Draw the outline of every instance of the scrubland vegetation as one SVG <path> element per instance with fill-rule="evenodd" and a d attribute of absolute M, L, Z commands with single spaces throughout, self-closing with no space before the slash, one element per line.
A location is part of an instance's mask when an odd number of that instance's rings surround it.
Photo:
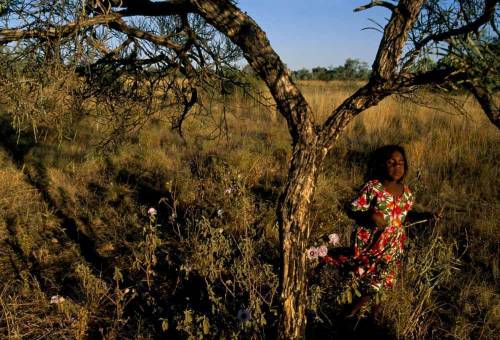
<path fill-rule="evenodd" d="M 36 119 L 26 120 L 19 113 L 32 96 L 20 86 L 16 96 L 1 94 L 0 205 L 0 335 L 11 338 L 156 338 L 273 338 L 277 317 L 279 262 L 278 232 L 275 219 L 276 202 L 287 173 L 291 141 L 284 121 L 269 102 L 246 95 L 238 90 L 211 108 L 212 115 L 186 120 L 183 139 L 171 129 L 166 115 L 155 114 L 120 136 L 118 143 L 102 145 L 111 132 L 88 112 L 98 109 L 87 102 L 80 115 L 69 94 L 54 90 L 44 95 L 44 110 L 37 111 Z M 472 100 L 461 94 L 452 95 L 464 112 L 436 93 L 420 92 L 409 98 L 390 98 L 356 117 L 340 137 L 326 160 L 319 177 L 312 212 L 312 241 L 334 232 L 341 236 L 341 246 L 348 246 L 352 223 L 342 209 L 362 183 L 367 155 L 379 145 L 398 143 L 408 151 L 410 172 L 406 180 L 415 192 L 420 210 L 446 209 L 444 218 L 435 226 L 415 226 L 410 230 L 407 254 L 396 288 L 387 293 L 380 314 L 358 322 L 345 321 L 346 310 L 335 301 L 340 283 L 330 268 L 311 263 L 308 335 L 352 338 L 367 332 L 373 336 L 378 332 L 389 338 L 494 339 L 500 333 L 499 259 L 499 133 Z M 310 81 L 298 83 L 316 113 L 327 114 L 363 83 L 351 81 Z"/>

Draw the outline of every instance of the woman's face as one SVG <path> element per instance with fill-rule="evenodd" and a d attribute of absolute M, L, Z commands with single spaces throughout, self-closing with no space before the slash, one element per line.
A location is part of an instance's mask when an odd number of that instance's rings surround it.
<path fill-rule="evenodd" d="M 398 151 L 394 151 L 389 157 L 386 162 L 386 171 L 388 178 L 394 181 L 399 181 L 404 175 L 405 161 L 403 155 Z"/>

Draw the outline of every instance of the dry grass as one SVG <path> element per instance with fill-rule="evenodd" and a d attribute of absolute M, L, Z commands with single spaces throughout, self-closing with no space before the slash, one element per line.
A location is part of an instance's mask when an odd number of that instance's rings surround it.
<path fill-rule="evenodd" d="M 225 111 L 213 104 L 214 117 L 188 121 L 185 130 L 187 146 L 159 116 L 139 132 L 130 133 L 117 150 L 101 152 L 94 147 L 103 136 L 101 128 L 83 119 L 72 141 L 50 140 L 32 144 L 27 133 L 18 148 L 13 143 L 3 143 L 0 176 L 0 264 L 2 272 L 0 335 L 11 338 L 34 337 L 48 335 L 66 337 L 152 337 L 164 333 L 172 337 L 262 337 L 273 328 L 276 318 L 278 259 L 274 207 L 286 174 L 291 142 L 284 121 L 270 108 L 238 93 L 229 102 Z M 420 93 L 415 98 L 441 110 L 425 107 L 406 100 L 390 98 L 353 119 L 326 160 L 318 182 L 313 211 L 313 240 L 325 233 L 338 232 L 347 246 L 352 224 L 341 209 L 344 202 L 349 200 L 362 182 L 366 157 L 370 151 L 383 144 L 398 143 L 407 149 L 411 170 L 408 180 L 416 194 L 421 209 L 430 210 L 446 207 L 446 217 L 432 232 L 414 231 L 398 286 L 389 293 L 381 315 L 374 322 L 396 338 L 473 338 L 494 339 L 499 332 L 499 233 L 500 209 L 498 199 L 499 135 L 470 98 L 459 97 L 468 116 L 446 113 L 456 112 L 455 107 L 428 93 Z M 303 82 L 299 84 L 320 121 L 338 104 L 362 84 L 353 82 Z M 328 287 L 321 287 L 323 298 L 319 297 L 324 324 L 342 322 L 337 310 L 328 306 Z M 49 305 L 51 295 L 66 296 L 64 304 Z M 154 206 L 158 211 L 152 228 L 146 210 Z M 228 134 L 211 140 L 220 125 L 228 127 Z M 238 310 L 249 310 L 251 320 L 238 321 Z M 145 263 L 147 248 L 156 256 Z M 4 150 L 17 153 L 17 164 Z M 319 327 L 312 314 L 310 327 Z M 418 182 L 415 176 L 417 168 L 422 175 Z"/>

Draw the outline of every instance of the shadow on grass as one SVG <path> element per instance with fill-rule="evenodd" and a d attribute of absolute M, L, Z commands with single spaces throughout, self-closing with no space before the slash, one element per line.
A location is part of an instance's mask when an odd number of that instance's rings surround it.
<path fill-rule="evenodd" d="M 49 180 L 46 167 L 41 156 L 31 152 L 37 144 L 32 135 L 14 130 L 10 121 L 4 116 L 0 118 L 0 146 L 6 150 L 20 171 L 26 175 L 27 182 L 37 189 L 44 201 L 52 212 L 61 222 L 61 226 L 68 237 L 79 246 L 80 253 L 87 262 L 92 265 L 98 274 L 107 266 L 106 260 L 97 253 L 95 242 L 85 234 L 79 231 L 78 225 L 75 219 L 67 215 L 51 196 L 49 190 Z M 63 241 L 63 237 L 59 237 L 59 241 Z"/>

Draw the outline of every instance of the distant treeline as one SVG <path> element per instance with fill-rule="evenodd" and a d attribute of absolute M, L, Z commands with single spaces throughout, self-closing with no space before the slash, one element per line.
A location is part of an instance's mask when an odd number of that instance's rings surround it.
<path fill-rule="evenodd" d="M 367 63 L 358 59 L 347 58 L 344 65 L 333 67 L 331 66 L 327 68 L 323 67 L 316 67 L 311 70 L 304 68 L 299 70 L 291 71 L 292 77 L 296 80 L 320 80 L 324 81 L 339 80 L 366 80 L 370 77 L 371 69 Z M 449 62 L 448 58 L 444 58 L 438 63 L 429 58 L 423 58 L 417 61 L 412 67 L 412 71 L 429 71 Z"/>
<path fill-rule="evenodd" d="M 371 71 L 367 63 L 356 59 L 348 58 L 342 66 L 332 67 L 324 68 L 326 67 L 316 67 L 311 70 L 303 68 L 303 69 L 292 71 L 292 77 L 297 80 L 320 80 L 325 81 L 355 79 L 368 79 L 370 75 Z"/>

